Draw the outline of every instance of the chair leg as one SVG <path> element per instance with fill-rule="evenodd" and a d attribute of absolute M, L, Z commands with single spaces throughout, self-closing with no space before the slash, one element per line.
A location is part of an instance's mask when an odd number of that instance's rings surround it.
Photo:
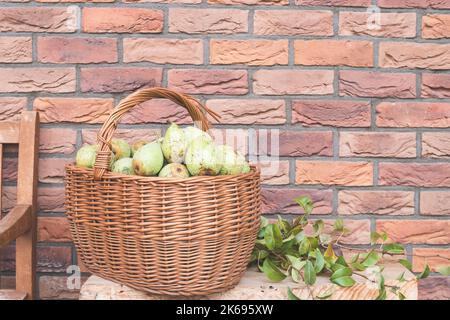
<path fill-rule="evenodd" d="M 35 223 L 34 222 L 31 230 L 16 239 L 16 291 L 28 293 L 26 299 L 34 299 L 36 290 L 36 247 L 35 249 L 36 240 Z"/>

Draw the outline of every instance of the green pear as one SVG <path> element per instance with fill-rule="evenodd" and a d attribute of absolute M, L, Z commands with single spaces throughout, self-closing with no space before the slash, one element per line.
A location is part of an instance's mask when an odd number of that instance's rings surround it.
<path fill-rule="evenodd" d="M 89 168 L 93 168 L 96 158 L 98 146 L 96 145 L 84 145 L 84 146 L 80 148 L 77 152 L 76 157 L 76 165 L 79 167 Z"/>
<path fill-rule="evenodd" d="M 173 123 L 169 127 L 166 132 L 163 140 L 161 146 L 163 154 L 168 163 L 181 163 L 184 161 L 186 148 L 186 142 L 184 132 L 177 124 Z"/>
<path fill-rule="evenodd" d="M 250 168 L 246 161 L 244 156 L 237 152 L 235 152 L 233 148 L 227 145 L 220 145 L 216 147 L 216 151 L 220 160 L 222 166 L 220 172 L 221 175 L 233 175 L 243 173 L 248 173 Z"/>
<path fill-rule="evenodd" d="M 118 160 L 122 158 L 130 157 L 131 155 L 131 149 L 129 145 L 125 140 L 121 139 L 112 139 L 111 142 L 111 147 L 113 152 L 115 156 L 115 159 Z"/>
<path fill-rule="evenodd" d="M 134 173 L 133 167 L 132 164 L 132 158 L 126 157 L 128 158 L 122 158 L 116 161 L 115 162 L 112 167 L 112 172 L 120 173 L 129 175 L 133 175 Z"/>
<path fill-rule="evenodd" d="M 201 138 L 208 141 L 213 141 L 212 137 L 207 133 L 194 126 L 188 126 L 183 129 L 185 135 L 186 145 L 187 146 L 193 141 L 198 139 Z"/>
<path fill-rule="evenodd" d="M 189 176 L 189 172 L 186 167 L 182 164 L 176 163 L 171 163 L 164 166 L 159 173 L 159 177 L 180 178 L 188 178 Z"/>
<path fill-rule="evenodd" d="M 202 175 L 219 175 L 221 167 L 220 160 L 216 151 L 214 143 L 210 140 L 203 138 L 199 138 L 192 141 L 188 146 L 185 159 L 185 163 L 191 175 L 195 176 Z"/>
<path fill-rule="evenodd" d="M 145 140 L 139 140 L 135 142 L 134 142 L 131 147 L 131 157 L 133 157 L 136 152 L 140 147 L 144 146 L 144 145 L 149 143 L 149 141 Z"/>
<path fill-rule="evenodd" d="M 159 172 L 163 166 L 164 159 L 160 144 L 156 141 L 145 145 L 138 149 L 136 153 L 134 154 L 132 162 L 133 169 L 136 174 L 143 176 L 156 176 Z"/>

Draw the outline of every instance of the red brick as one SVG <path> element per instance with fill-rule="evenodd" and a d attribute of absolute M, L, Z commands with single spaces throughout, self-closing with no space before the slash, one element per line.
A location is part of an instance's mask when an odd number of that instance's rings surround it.
<path fill-rule="evenodd" d="M 450 215 L 450 192 L 446 191 L 421 191 L 420 196 L 420 213 L 424 215 Z"/>
<path fill-rule="evenodd" d="M 377 115 L 377 126 L 382 127 L 420 127 L 443 128 L 450 127 L 450 104 L 446 103 L 422 102 L 401 102 L 397 103 L 383 102 L 376 107 Z"/>
<path fill-rule="evenodd" d="M 55 158 L 44 158 L 39 160 L 39 182 L 44 183 L 62 183 L 65 175 L 65 167 L 66 165 L 74 162 L 73 159 Z"/>
<path fill-rule="evenodd" d="M 71 6 L 67 7 L 2 7 L 0 10 L 0 32 L 74 32 L 77 30 L 78 8 L 76 7 Z"/>
<path fill-rule="evenodd" d="M 332 94 L 334 91 L 333 86 L 334 76 L 334 72 L 330 70 L 258 70 L 254 73 L 253 80 L 253 88 L 255 93 L 261 95 L 287 95 L 291 94 L 314 95 L 322 94 L 320 95 Z"/>
<path fill-rule="evenodd" d="M 168 87 L 172 89 L 187 93 L 196 94 L 229 94 L 242 95 L 248 92 L 247 70 L 233 70 L 193 69 L 173 69 L 168 71 Z"/>
<path fill-rule="evenodd" d="M 414 214 L 414 192 L 404 191 L 370 191 L 348 190 L 338 192 L 339 194 L 338 213 L 345 215 L 365 214 L 386 215 L 410 215 Z"/>
<path fill-rule="evenodd" d="M 382 42 L 380 45 L 379 62 L 381 67 L 388 68 L 422 68 L 438 70 L 446 70 L 450 68 L 450 44 L 431 44 L 403 42 Z"/>
<path fill-rule="evenodd" d="M 378 231 L 383 231 L 387 233 L 389 237 L 393 242 L 417 244 L 434 244 L 441 245 L 450 243 L 450 233 L 447 231 L 450 230 L 450 221 L 440 220 L 378 220 L 376 223 L 376 227 Z"/>
<path fill-rule="evenodd" d="M 39 217 L 37 226 L 38 230 L 38 241 L 53 242 L 70 242 L 72 241 L 69 224 L 67 218 L 57 217 Z"/>
<path fill-rule="evenodd" d="M 38 187 L 38 207 L 40 211 L 47 212 L 64 212 L 65 210 L 64 204 L 65 200 L 65 192 L 64 188 L 57 187 Z"/>
<path fill-rule="evenodd" d="M 289 4 L 289 0 L 208 0 L 206 1 L 210 4 L 215 4 L 234 5 L 238 5 L 242 4 L 249 5 L 287 5 Z M 198 0 L 199 3 L 202 0 Z"/>
<path fill-rule="evenodd" d="M 221 116 L 220 123 L 225 124 L 284 124 L 286 121 L 286 117 L 285 104 L 284 100 L 244 99 L 213 99 L 207 101 L 206 106 L 217 112 Z M 217 121 L 212 120 L 213 123 Z"/>
<path fill-rule="evenodd" d="M 80 123 L 86 123 L 90 124 L 97 123 L 103 123 L 108 117 L 110 112 L 113 107 L 113 99 L 93 98 L 62 98 L 44 97 L 34 99 L 34 109 L 40 113 L 40 120 L 44 123 L 59 123 L 63 122 Z"/>
<path fill-rule="evenodd" d="M 5 213 L 9 212 L 16 204 L 17 202 L 17 191 L 15 186 L 3 186 L 2 191 L 2 212 Z"/>
<path fill-rule="evenodd" d="M 302 35 L 329 36 L 333 35 L 333 13 L 330 11 L 318 11 L 310 10 L 305 15 L 305 11 L 297 10 L 256 10 L 254 14 L 254 33 L 260 35 L 283 35 L 287 36 Z"/>
<path fill-rule="evenodd" d="M 435 39 L 450 38 L 450 14 L 427 14 L 422 17 L 422 37 L 428 39 Z"/>
<path fill-rule="evenodd" d="M 21 111 L 25 109 L 26 108 L 27 100 L 26 98 L 12 97 L 0 97 L 0 121 L 6 121 L 4 120 L 14 121 L 19 120 Z"/>
<path fill-rule="evenodd" d="M 61 272 L 65 273 L 67 269 L 72 263 L 72 251 L 71 247 L 63 247 L 47 246 L 43 247 L 37 247 L 37 272 Z"/>
<path fill-rule="evenodd" d="M 97 33 L 160 33 L 163 28 L 163 12 L 160 10 L 147 9 L 141 8 L 122 8 L 85 7 L 83 10 L 83 16 L 82 23 L 84 32 Z"/>
<path fill-rule="evenodd" d="M 378 6 L 384 8 L 424 8 L 445 9 L 450 9 L 450 3 L 445 0 L 378 0 Z"/>
<path fill-rule="evenodd" d="M 295 63 L 300 65 L 337 66 L 369 67 L 373 66 L 373 47 L 372 42 L 366 41 L 336 40 L 299 40 L 294 42 Z"/>
<path fill-rule="evenodd" d="M 178 105 L 169 100 L 161 99 L 153 99 L 133 108 L 124 115 L 120 122 L 126 124 L 160 123 L 171 123 L 171 122 L 179 124 L 192 124 L 192 119 L 185 108 Z"/>
<path fill-rule="evenodd" d="M 293 200 L 296 198 L 305 195 L 310 196 L 314 203 L 314 207 L 313 214 L 330 214 L 332 211 L 332 191 L 330 190 L 303 189 L 283 188 L 284 189 L 277 188 L 262 188 L 262 211 L 266 214 L 302 214 L 304 213 L 300 206 Z"/>
<path fill-rule="evenodd" d="M 234 64 L 261 65 L 288 65 L 288 54 L 289 50 L 288 45 L 288 40 L 211 40 L 210 45 L 210 63 L 223 65 Z"/>
<path fill-rule="evenodd" d="M 132 144 L 134 142 L 140 140 L 154 141 L 161 136 L 161 129 L 119 129 L 114 132 L 114 137 L 126 140 L 127 141 Z M 82 143 L 92 144 L 97 143 L 97 138 L 99 130 L 97 129 L 82 129 Z"/>
<path fill-rule="evenodd" d="M 366 7 L 370 6 L 371 2 L 370 0 L 295 0 L 296 5 L 311 6 L 338 6 L 359 7 Z"/>
<path fill-rule="evenodd" d="M 379 185 L 401 186 L 432 187 L 450 187 L 450 163 L 379 163 Z"/>
<path fill-rule="evenodd" d="M 261 183 L 268 185 L 284 185 L 289 184 L 289 161 L 265 161 L 257 164 L 260 168 L 261 172 Z"/>
<path fill-rule="evenodd" d="M 180 64 L 194 64 L 198 65 L 203 63 L 203 43 L 201 39 L 158 39 L 136 38 L 127 38 L 123 40 L 124 62 L 151 62 L 165 64 L 163 63 Z"/>
<path fill-rule="evenodd" d="M 422 272 L 427 264 L 428 264 L 432 272 L 436 272 L 441 267 L 446 266 L 450 266 L 450 249 L 426 248 L 413 248 L 413 271 L 418 272 Z"/>
<path fill-rule="evenodd" d="M 0 92 L 21 92 L 25 93 L 32 92 L 38 92 L 61 93 L 74 92 L 76 87 L 76 76 L 74 68 L 1 68 L 0 72 L 2 76 L 0 78 Z"/>
<path fill-rule="evenodd" d="M 373 182 L 373 164 L 368 162 L 355 162 L 333 161 L 296 161 L 296 184 L 327 185 L 363 186 L 371 186 Z"/>
<path fill-rule="evenodd" d="M 3 168 L 2 177 L 5 181 L 12 182 L 16 182 L 17 180 L 17 173 L 18 167 L 17 156 L 12 158 L 8 157 L 3 159 Z"/>
<path fill-rule="evenodd" d="M 412 73 L 386 73 L 370 71 L 353 71 L 348 70 L 344 71 L 340 71 L 340 96 L 367 97 L 385 98 L 389 97 L 394 98 L 412 98 L 416 97 L 416 75 Z"/>
<path fill-rule="evenodd" d="M 151 87 L 160 86 L 162 81 L 162 69 L 158 68 L 119 67 L 112 68 L 81 68 L 81 91 L 84 92 L 109 93 L 119 93 L 133 91 L 145 87 Z"/>
<path fill-rule="evenodd" d="M 387 12 L 379 13 L 379 21 L 374 21 L 372 13 L 364 12 L 340 12 L 339 19 L 339 35 L 346 36 L 356 35 L 365 36 L 399 38 L 412 38 L 416 36 L 416 13 L 399 13 Z"/>
<path fill-rule="evenodd" d="M 282 156 L 302 157 L 311 156 L 333 156 L 333 133 L 330 131 L 283 131 L 279 135 L 279 155 Z"/>
<path fill-rule="evenodd" d="M 383 157 L 406 158 L 416 158 L 416 133 L 384 132 L 340 132 L 340 157 Z"/>
<path fill-rule="evenodd" d="M 32 41 L 31 37 L 0 37 L 0 63 L 27 63 L 32 61 Z"/>
<path fill-rule="evenodd" d="M 417 283 L 419 284 L 418 291 L 419 295 L 418 296 L 419 300 L 450 300 L 450 277 L 446 276 L 433 276 L 421 280 Z"/>
<path fill-rule="evenodd" d="M 38 61 L 45 63 L 112 63 L 118 61 L 117 47 L 116 40 L 111 38 L 103 38 L 59 37 L 39 37 L 37 43 Z"/>
<path fill-rule="evenodd" d="M 169 32 L 174 33 L 201 34 L 215 34 L 213 33 L 227 34 L 244 33 L 248 31 L 248 10 L 197 8 L 193 9 L 189 8 L 169 8 Z"/>
<path fill-rule="evenodd" d="M 450 133 L 446 132 L 424 132 L 422 135 L 422 156 L 428 158 L 450 158 Z"/>
<path fill-rule="evenodd" d="M 40 130 L 40 140 L 39 138 L 40 146 L 40 152 L 53 154 L 54 153 L 70 154 L 75 151 L 75 147 L 77 136 L 77 131 L 72 129 L 54 128 L 44 128 Z"/>
<path fill-rule="evenodd" d="M 69 289 L 67 285 L 68 276 L 54 276 L 44 275 L 39 277 L 39 293 L 41 299 L 68 300 L 77 300 L 79 297 L 79 289 Z M 81 285 L 86 281 L 86 277 L 81 277 Z"/>
<path fill-rule="evenodd" d="M 292 123 L 300 123 L 305 126 L 322 126 L 345 127 L 369 127 L 371 122 L 370 102 L 352 101 L 314 100 L 303 100 L 301 101 L 293 101 L 292 110 Z"/>
<path fill-rule="evenodd" d="M 422 73 L 422 97 L 427 98 L 450 98 L 450 74 L 442 74 Z"/>

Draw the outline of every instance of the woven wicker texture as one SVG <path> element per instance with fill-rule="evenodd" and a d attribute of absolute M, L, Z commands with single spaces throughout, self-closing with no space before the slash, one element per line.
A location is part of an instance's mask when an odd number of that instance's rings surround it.
<path fill-rule="evenodd" d="M 105 278 L 122 283 L 134 288 L 157 294 L 190 296 L 211 294 L 228 290 L 237 284 L 245 271 L 258 232 L 261 207 L 260 192 L 260 170 L 253 166 L 251 172 L 246 174 L 222 176 L 200 176 L 183 179 L 173 179 L 122 175 L 107 171 L 110 153 L 110 142 L 121 116 L 134 106 L 153 98 L 167 98 L 186 108 L 195 122 L 200 120 L 203 130 L 210 128 L 205 114 L 218 118 L 216 114 L 191 97 L 162 88 L 153 88 L 138 91 L 124 99 L 112 112 L 99 133 L 98 140 L 100 151 L 94 169 L 84 169 L 69 164 L 66 168 L 66 212 L 70 223 L 72 236 L 81 260 L 91 272 Z"/>

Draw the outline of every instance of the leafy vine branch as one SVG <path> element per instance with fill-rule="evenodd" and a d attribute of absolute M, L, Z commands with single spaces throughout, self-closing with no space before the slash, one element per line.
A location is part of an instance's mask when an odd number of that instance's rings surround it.
<path fill-rule="evenodd" d="M 268 219 L 262 217 L 260 228 L 254 249 L 252 253 L 251 262 L 272 281 L 279 282 L 290 276 L 294 282 L 301 282 L 305 283 L 312 299 L 326 299 L 332 296 L 332 291 L 315 297 L 310 286 L 315 284 L 317 275 L 327 275 L 331 282 L 341 287 L 352 287 L 356 282 L 352 276 L 359 276 L 377 285 L 378 289 L 378 299 L 385 299 L 387 294 L 386 289 L 391 290 L 401 299 L 406 299 L 399 287 L 385 284 L 383 273 L 384 269 L 381 263 L 382 255 L 401 256 L 397 261 L 407 269 L 412 271 L 411 261 L 403 258 L 408 256 L 401 244 L 391 242 L 386 233 L 371 232 L 371 249 L 356 248 L 344 245 L 340 243 L 341 238 L 350 231 L 345 228 L 342 218 L 335 220 L 332 231 L 328 233 L 324 232 L 324 221 L 319 219 L 312 222 L 308 219 L 314 208 L 312 200 L 306 196 L 302 196 L 295 199 L 296 203 L 302 207 L 305 213 L 291 222 L 278 216 L 278 220 L 270 224 Z M 358 252 L 349 259 L 345 258 L 341 252 L 340 248 Z M 430 269 L 427 264 L 424 269 L 416 278 L 420 279 L 425 278 L 430 274 Z M 445 266 L 437 270 L 444 275 L 450 275 L 450 266 Z M 288 297 L 293 300 L 299 300 L 289 288 Z M 400 283 L 405 281 L 403 272 L 397 279 Z M 372 277 L 365 274 L 369 268 L 373 272 Z M 312 231 L 307 232 L 306 226 L 312 227 Z"/>

